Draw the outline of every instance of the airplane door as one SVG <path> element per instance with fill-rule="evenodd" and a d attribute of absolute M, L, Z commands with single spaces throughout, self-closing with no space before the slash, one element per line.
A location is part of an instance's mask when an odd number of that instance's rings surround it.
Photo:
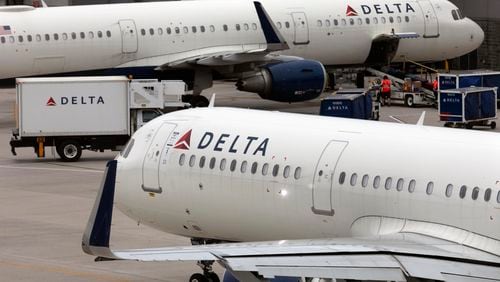
<path fill-rule="evenodd" d="M 143 167 L 142 172 L 143 180 L 142 189 L 147 192 L 161 193 L 163 190 L 161 186 L 159 181 L 160 175 L 160 161 L 162 158 L 162 156 L 167 154 L 169 148 L 167 148 L 166 144 L 169 139 L 169 137 L 177 125 L 169 123 L 164 123 L 157 131 L 152 140 L 150 144 L 146 155 L 143 162 Z"/>
<path fill-rule="evenodd" d="M 345 141 L 338 141 L 332 140 L 324 149 L 316 168 L 316 170 L 313 182 L 313 204 L 312 211 L 317 214 L 332 216 L 334 215 L 334 210 L 332 204 L 332 190 L 335 183 L 335 179 L 337 179 L 336 168 L 343 152 L 349 143 Z"/>
<path fill-rule="evenodd" d="M 119 24 L 121 30 L 122 42 L 122 53 L 127 54 L 132 53 L 136 53 L 138 50 L 138 42 L 137 31 L 135 23 L 133 20 L 121 20 L 120 19 Z"/>
<path fill-rule="evenodd" d="M 294 25 L 294 44 L 297 45 L 309 44 L 309 35 L 308 24 L 306 16 L 306 14 L 302 12 L 295 12 L 291 14 L 292 16 L 293 21 Z"/>
<path fill-rule="evenodd" d="M 439 26 L 438 19 L 435 12 L 434 8 L 430 2 L 426 0 L 424 1 L 418 1 L 419 5 L 422 10 L 424 18 L 425 30 L 424 37 L 426 38 L 439 37 Z"/>

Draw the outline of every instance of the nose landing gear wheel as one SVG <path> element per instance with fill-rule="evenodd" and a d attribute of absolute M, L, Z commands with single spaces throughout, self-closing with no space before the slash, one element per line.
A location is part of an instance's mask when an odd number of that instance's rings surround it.
<path fill-rule="evenodd" d="M 200 273 L 196 273 L 191 276 L 189 280 L 191 282 L 220 282 L 220 280 L 216 273 L 211 272 L 204 275 Z"/>

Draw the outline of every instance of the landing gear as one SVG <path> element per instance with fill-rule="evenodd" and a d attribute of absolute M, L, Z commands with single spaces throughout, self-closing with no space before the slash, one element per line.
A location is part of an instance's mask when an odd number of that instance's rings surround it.
<path fill-rule="evenodd" d="M 189 280 L 191 282 L 219 282 L 220 280 L 217 274 L 213 272 L 212 267 L 214 261 L 200 261 L 196 264 L 201 267 L 203 271 L 203 274 L 199 273 L 196 273 L 191 276 Z"/>

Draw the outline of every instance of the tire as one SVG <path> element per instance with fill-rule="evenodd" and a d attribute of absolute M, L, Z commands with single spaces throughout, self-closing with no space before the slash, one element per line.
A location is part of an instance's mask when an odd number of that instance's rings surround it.
<path fill-rule="evenodd" d="M 217 274 L 213 272 L 209 272 L 211 273 L 208 273 L 208 281 L 213 282 L 220 282 L 220 280 Z"/>
<path fill-rule="evenodd" d="M 209 282 L 209 279 L 202 274 L 200 273 L 196 273 L 192 275 L 189 280 L 191 282 Z"/>
<path fill-rule="evenodd" d="M 466 123 L 465 126 L 466 129 L 472 129 L 473 127 L 474 126 L 470 123 Z"/>
<path fill-rule="evenodd" d="M 82 152 L 82 150 L 81 146 L 79 142 L 75 140 L 64 140 L 58 145 L 57 146 L 56 151 L 63 161 L 68 162 L 75 162 L 79 160 L 81 156 Z"/>
<path fill-rule="evenodd" d="M 405 105 L 408 107 L 414 107 L 414 97 L 411 95 L 407 95 L 405 98 Z"/>
<path fill-rule="evenodd" d="M 492 123 L 490 125 L 491 129 L 496 129 L 496 122 L 492 121 L 494 122 L 490 122 Z"/>
<path fill-rule="evenodd" d="M 190 103 L 193 108 L 200 107 L 208 107 L 209 103 L 209 101 L 205 96 L 199 95 L 193 95 L 191 99 L 189 103 Z"/>

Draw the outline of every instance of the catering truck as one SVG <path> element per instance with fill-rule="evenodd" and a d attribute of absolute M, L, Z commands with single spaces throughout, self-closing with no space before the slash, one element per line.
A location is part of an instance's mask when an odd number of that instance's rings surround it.
<path fill-rule="evenodd" d="M 38 157 L 45 157 L 45 147 L 55 147 L 57 153 L 63 161 L 77 161 L 81 156 L 83 150 L 103 151 L 108 150 L 120 150 L 128 141 L 131 135 L 146 122 L 162 114 L 162 110 L 169 108 L 186 107 L 190 105 L 182 102 L 182 97 L 185 93 L 186 87 L 185 82 L 179 81 L 132 80 L 122 76 L 108 77 L 24 78 L 16 80 L 16 125 L 10 142 L 12 154 L 16 155 L 16 147 L 32 147 Z"/>

